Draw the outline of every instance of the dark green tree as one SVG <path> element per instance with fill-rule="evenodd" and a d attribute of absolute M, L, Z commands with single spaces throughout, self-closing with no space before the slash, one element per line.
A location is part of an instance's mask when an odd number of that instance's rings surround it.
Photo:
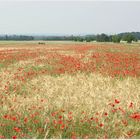
<path fill-rule="evenodd" d="M 109 40 L 110 40 L 108 35 L 104 34 L 101 34 L 96 36 L 96 41 L 99 42 L 109 42 Z"/>
<path fill-rule="evenodd" d="M 117 35 L 113 35 L 112 38 L 112 42 L 116 43 L 120 43 L 121 39 L 121 37 Z"/>
<path fill-rule="evenodd" d="M 123 35 L 122 40 L 127 41 L 127 43 L 132 43 L 132 41 L 136 41 L 137 40 L 135 36 L 130 33 Z"/>

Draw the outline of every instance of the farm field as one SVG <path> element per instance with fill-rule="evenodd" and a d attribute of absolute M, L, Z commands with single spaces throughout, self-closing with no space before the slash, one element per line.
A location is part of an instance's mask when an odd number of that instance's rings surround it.
<path fill-rule="evenodd" d="M 0 42 L 0 113 L 0 138 L 8 139 L 11 138 L 15 139 L 18 138 L 38 139 L 51 138 L 70 138 L 74 139 L 87 138 L 140 138 L 140 44 L 124 44 L 102 43 L 85 43 L 63 42 L 48 42 L 44 45 L 40 45 L 36 42 Z"/>

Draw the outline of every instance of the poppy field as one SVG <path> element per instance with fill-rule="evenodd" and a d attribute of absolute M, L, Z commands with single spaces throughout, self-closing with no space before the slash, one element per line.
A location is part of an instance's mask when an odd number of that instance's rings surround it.
<path fill-rule="evenodd" d="M 41 44 L 31 42 L 31 43 L 24 42 L 22 43 L 11 43 L 0 44 L 0 139 L 32 139 L 63 138 L 78 139 L 83 138 L 88 139 L 105 138 L 140 138 L 140 44 L 135 45 L 106 43 L 65 43 L 61 42 Z"/>

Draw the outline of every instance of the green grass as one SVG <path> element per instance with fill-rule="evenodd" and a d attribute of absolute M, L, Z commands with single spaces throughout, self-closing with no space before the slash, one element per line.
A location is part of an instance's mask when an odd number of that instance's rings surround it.
<path fill-rule="evenodd" d="M 88 42 L 83 41 L 85 42 L 68 41 L 47 41 L 37 40 L 33 41 L 35 40 L 31 41 L 7 41 L 3 40 L 3 42 L 1 39 L 0 44 L 1 45 L 8 45 L 21 44 L 25 45 L 26 44 L 38 44 L 38 42 L 44 42 L 46 44 L 105 44 L 116 45 L 123 44 L 127 46 L 140 46 L 140 41 L 132 43 L 122 43 L 124 42 L 119 43 L 107 42 L 94 42 L 96 41 Z"/>
<path fill-rule="evenodd" d="M 4 69 L 4 64 L 2 63 L 0 63 L 0 72 L 3 67 Z"/>

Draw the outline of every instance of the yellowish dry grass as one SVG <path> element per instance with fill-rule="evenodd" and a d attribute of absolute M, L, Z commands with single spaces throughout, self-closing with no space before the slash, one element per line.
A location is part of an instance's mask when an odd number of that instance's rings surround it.
<path fill-rule="evenodd" d="M 68 118 L 68 112 L 72 112 L 72 116 L 75 122 L 80 118 L 78 121 L 81 121 L 81 113 L 84 112 L 89 118 L 93 116 L 98 112 L 99 113 L 98 118 L 102 118 L 103 115 L 106 111 L 108 114 L 112 113 L 110 117 L 110 122 L 105 122 L 104 119 L 100 120 L 107 127 L 108 133 L 109 138 L 124 138 L 129 137 L 128 132 L 129 131 L 133 130 L 134 134 L 138 134 L 139 129 L 134 126 L 136 122 L 132 125 L 125 126 L 116 128 L 115 133 L 112 129 L 117 123 L 122 125 L 122 119 L 128 119 L 128 116 L 118 116 L 118 114 L 114 114 L 111 112 L 112 108 L 108 103 L 114 103 L 117 110 L 119 107 L 129 114 L 131 112 L 139 112 L 140 98 L 140 79 L 138 78 L 127 77 L 123 79 L 116 78 L 112 78 L 109 76 L 104 76 L 98 73 L 85 73 L 77 72 L 76 74 L 70 75 L 66 73 L 59 75 L 46 75 L 48 74 L 34 76 L 31 80 L 30 78 L 25 82 L 14 78 L 14 76 L 17 72 L 20 67 L 27 68 L 31 66 L 43 67 L 47 64 L 46 60 L 48 56 L 43 54 L 42 50 L 41 55 L 40 55 L 35 58 L 30 58 L 24 61 L 25 60 L 18 61 L 7 66 L 1 69 L 0 74 L 0 89 L 1 107 L 0 105 L 1 117 L 7 113 L 11 114 L 15 112 L 23 117 L 26 117 L 31 114 L 36 111 L 41 113 L 40 121 L 42 121 L 44 131 L 43 134 L 38 133 L 34 132 L 30 137 L 27 136 L 27 138 L 63 138 L 68 138 L 72 135 L 68 134 L 67 133 L 65 137 L 65 132 L 55 129 L 52 133 L 50 128 L 43 122 L 46 118 L 50 121 L 52 119 L 50 114 L 56 111 L 61 111 L 59 110 L 66 111 L 63 113 L 64 117 Z M 86 130 L 92 130 L 88 127 L 84 129 L 84 125 L 80 124 L 72 124 L 77 125 L 76 129 L 80 139 L 83 133 L 84 134 Z M 76 55 L 76 53 L 72 51 L 67 51 L 61 50 L 57 53 L 64 55 L 72 56 Z M 15 90 L 6 89 L 8 85 L 15 86 L 20 90 Z M 47 44 L 50 49 L 41 47 L 41 49 L 48 50 L 53 52 L 54 47 L 50 48 L 52 44 Z M 95 138 L 100 137 L 102 138 L 104 135 L 101 129 Z M 29 126 L 33 128 L 38 129 L 37 125 L 30 123 Z M 11 137 L 14 133 L 9 129 L 10 134 L 6 137 Z M 131 102 L 135 105 L 130 110 L 129 106 Z M 39 59 L 44 61 L 38 64 L 35 62 Z M 20 128 L 24 129 L 25 127 L 22 121 Z M 119 104 L 115 104 L 115 99 L 121 102 Z M 6 131 L 0 132 L 0 135 L 8 133 Z M 91 55 L 91 51 L 88 51 L 86 56 Z M 61 47 L 61 44 L 58 44 L 55 49 Z M 94 138 L 91 132 L 88 137 Z M 36 44 L 36 49 L 40 49 L 40 46 Z M 88 60 L 88 57 L 82 60 L 85 62 Z M 21 48 L 25 48 L 26 45 L 22 45 Z M 16 125 L 11 123 L 10 127 Z M 77 54 L 77 57 L 80 57 L 81 54 Z M 33 50 L 33 45 L 31 45 L 31 50 Z M 8 93 L 4 92 L 7 90 Z M 15 49 L 17 48 L 15 45 Z M 100 125 L 100 123 L 96 125 Z M 95 134 L 97 133 L 93 131 Z"/>
<path fill-rule="evenodd" d="M 27 106 L 36 105 L 40 105 L 40 100 L 45 98 L 46 102 L 42 103 L 41 103 L 45 108 L 45 110 L 60 109 L 68 110 L 73 112 L 78 115 L 79 114 L 83 111 L 87 111 L 86 112 L 91 115 L 94 112 L 103 112 L 108 111 L 109 107 L 108 104 L 114 102 L 115 98 L 116 99 L 120 100 L 120 105 L 123 109 L 128 110 L 128 107 L 131 102 L 133 102 L 135 106 L 134 105 L 134 110 L 138 110 L 139 108 L 138 104 L 140 104 L 140 83 L 139 79 L 129 77 L 123 80 L 122 81 L 118 79 L 114 79 L 110 77 L 103 77 L 102 75 L 98 74 L 89 74 L 89 75 L 81 73 L 79 73 L 75 75 L 74 76 L 65 74 L 57 77 L 53 76 L 45 75 L 47 76 L 40 76 L 36 78 L 33 79 L 27 83 L 26 84 L 26 89 L 25 94 L 21 95 L 16 95 L 16 93 L 14 94 L 8 95 L 8 97 L 10 101 L 14 106 L 18 106 L 17 109 L 19 110 L 24 108 L 24 110 Z M 16 97 L 17 102 L 14 103 L 12 99 Z M 20 107 L 18 104 L 20 100 Z"/>
<path fill-rule="evenodd" d="M 136 105 L 135 108 L 136 109 L 140 108 L 137 106 L 140 102 L 140 82 L 138 79 L 132 78 L 126 78 L 126 79 L 122 81 L 110 78 L 111 77 L 104 77 L 98 74 L 90 74 L 88 75 L 80 73 L 73 76 L 67 75 L 62 75 L 58 77 L 46 76 L 42 76 L 32 80 L 31 83 L 32 83 L 32 87 L 37 87 L 41 90 L 40 91 L 36 90 L 34 94 L 41 97 L 41 98 L 45 97 L 49 99 L 47 104 L 53 107 L 58 108 L 62 108 L 68 110 L 72 110 L 78 113 L 78 112 L 82 110 L 86 110 L 88 112 L 97 111 L 102 111 L 107 109 L 106 107 L 108 103 L 113 102 L 114 102 L 114 99 L 118 99 L 122 103 L 120 103 L 122 107 L 126 109 L 130 102 L 132 102 Z"/>

